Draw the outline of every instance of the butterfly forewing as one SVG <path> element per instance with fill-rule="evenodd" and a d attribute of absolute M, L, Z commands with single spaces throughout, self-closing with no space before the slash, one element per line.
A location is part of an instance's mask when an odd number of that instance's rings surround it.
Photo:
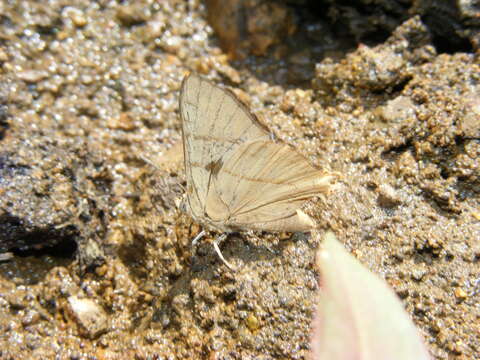
<path fill-rule="evenodd" d="M 228 91 L 218 87 L 196 75 L 190 75 L 183 81 L 180 99 L 180 110 L 182 119 L 184 150 L 188 200 L 193 214 L 198 217 L 203 215 L 207 196 L 210 186 L 211 178 L 221 166 L 223 158 L 240 144 L 245 141 L 264 138 L 268 138 L 268 134 L 242 104 Z"/>

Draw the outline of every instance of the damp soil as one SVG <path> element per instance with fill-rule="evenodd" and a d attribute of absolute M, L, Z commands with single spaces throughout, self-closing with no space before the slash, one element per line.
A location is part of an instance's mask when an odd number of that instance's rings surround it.
<path fill-rule="evenodd" d="M 137 1 L 130 3 L 75 1 L 12 1 L 0 3 L 0 271 L 0 359 L 308 359 L 309 337 L 319 280 L 314 258 L 324 232 L 330 229 L 363 264 L 394 287 L 435 359 L 476 359 L 480 351 L 480 163 L 480 60 L 476 46 L 438 47 L 438 39 L 424 15 L 368 18 L 368 24 L 388 24 L 371 35 L 362 32 L 361 42 L 311 16 L 306 26 L 280 9 L 270 13 L 289 19 L 287 35 L 283 31 L 250 42 L 239 59 L 229 58 L 208 23 L 205 5 L 197 1 Z M 277 137 L 293 145 L 316 165 L 341 174 L 333 192 L 309 203 L 306 210 L 318 223 L 318 230 L 310 234 L 247 233 L 230 235 L 221 245 L 223 255 L 239 269 L 232 273 L 218 258 L 212 246 L 213 232 L 193 248 L 190 242 L 202 229 L 177 207 L 185 186 L 178 101 L 181 80 L 192 70 L 219 84 L 229 85 Z M 330 17 L 346 19 L 363 28 L 364 13 L 351 11 L 344 13 L 329 12 Z M 274 36 L 296 36 L 300 40 L 282 43 Z"/>

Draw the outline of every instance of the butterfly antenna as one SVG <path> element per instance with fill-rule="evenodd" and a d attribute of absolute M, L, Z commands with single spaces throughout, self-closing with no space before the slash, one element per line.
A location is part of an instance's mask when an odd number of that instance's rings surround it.
<path fill-rule="evenodd" d="M 145 163 L 152 167 L 157 173 L 161 173 L 161 169 L 150 159 L 147 157 L 143 155 L 138 155 L 138 158 L 142 160 Z M 162 183 L 163 186 L 167 186 L 166 182 L 163 177 L 160 177 L 159 179 Z"/>
<path fill-rule="evenodd" d="M 156 172 L 161 174 L 162 170 L 162 169 L 155 164 L 152 160 L 147 157 L 143 155 L 140 155 L 137 157 L 153 168 Z M 169 185 L 165 179 L 166 178 L 162 176 L 158 178 L 158 179 L 162 186 L 165 188 L 169 187 Z M 181 204 L 181 199 L 182 198 L 178 197 L 175 200 L 175 204 L 177 205 L 175 210 L 179 211 L 178 210 L 180 202 Z M 185 187 L 180 183 L 178 183 L 179 187 L 181 188 L 184 193 L 186 192 Z"/>
<path fill-rule="evenodd" d="M 160 172 L 161 170 L 154 162 L 147 157 L 143 155 L 139 155 L 138 158 L 145 162 L 145 163 L 149 165 L 157 171 Z"/>
<path fill-rule="evenodd" d="M 140 155 L 139 158 L 145 162 L 147 164 L 154 168 L 157 172 L 161 172 L 161 168 L 160 168 L 151 160 L 147 157 L 143 155 Z M 186 190 L 184 186 L 180 183 L 178 183 L 178 184 L 183 191 L 184 192 L 186 192 Z M 167 185 L 164 179 L 162 178 L 160 178 L 163 183 L 164 186 L 168 186 Z"/>
<path fill-rule="evenodd" d="M 216 238 L 213 242 L 213 246 L 219 257 L 226 266 L 231 270 L 235 272 L 237 269 L 226 260 L 221 252 L 221 251 L 218 244 L 224 240 L 227 236 L 226 234 L 222 234 L 221 236 Z"/>

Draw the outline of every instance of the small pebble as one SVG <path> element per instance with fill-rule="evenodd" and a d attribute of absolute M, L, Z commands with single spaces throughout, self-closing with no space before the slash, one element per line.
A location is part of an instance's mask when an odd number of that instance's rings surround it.
<path fill-rule="evenodd" d="M 461 288 L 457 288 L 456 290 L 455 288 L 455 297 L 460 300 L 462 300 L 466 299 L 468 295 L 467 295 L 466 291 Z"/>
<path fill-rule="evenodd" d="M 117 19 L 121 24 L 125 26 L 129 26 L 138 25 L 143 23 L 147 20 L 147 16 L 141 7 L 134 5 L 126 5 L 118 7 L 116 14 Z"/>
<path fill-rule="evenodd" d="M 91 299 L 84 298 L 80 298 L 76 296 L 70 296 L 68 299 L 69 311 L 79 326 L 79 331 L 82 335 L 91 339 L 96 338 L 107 330 L 108 317 L 102 308 Z"/>
<path fill-rule="evenodd" d="M 33 310 L 28 310 L 22 319 L 22 324 L 23 326 L 27 326 L 32 325 L 36 323 L 40 320 L 40 315 L 37 311 Z"/>
<path fill-rule="evenodd" d="M 87 19 L 85 15 L 81 10 L 74 8 L 69 8 L 68 11 L 68 16 L 76 27 L 84 27 L 87 23 Z"/>
<path fill-rule="evenodd" d="M 245 321 L 247 326 L 250 330 L 251 331 L 255 331 L 259 329 L 260 328 L 260 324 L 259 321 L 255 315 L 251 314 L 245 319 Z"/>
<path fill-rule="evenodd" d="M 378 195 L 378 200 L 381 206 L 383 206 L 389 208 L 395 207 L 401 204 L 402 203 L 402 199 L 394 188 L 387 184 L 383 184 L 378 187 L 377 191 Z"/>
<path fill-rule="evenodd" d="M 36 83 L 48 77 L 49 75 L 47 71 L 41 70 L 24 70 L 26 71 L 22 71 L 17 74 L 18 78 L 28 83 Z"/>
<path fill-rule="evenodd" d="M 9 58 L 7 53 L 6 53 L 4 49 L 0 48 L 0 62 L 6 62 Z"/>
<path fill-rule="evenodd" d="M 425 275 L 426 273 L 426 271 L 424 270 L 420 270 L 416 269 L 418 270 L 414 270 L 411 275 L 412 279 L 416 281 L 421 281 Z"/>
<path fill-rule="evenodd" d="M 14 256 L 14 254 L 10 252 L 5 252 L 7 253 L 0 253 L 0 262 L 7 261 L 11 260 Z"/>
<path fill-rule="evenodd" d="M 114 118 L 110 118 L 107 124 L 107 126 L 111 129 L 115 129 L 127 131 L 131 131 L 135 129 L 137 127 L 136 126 L 130 114 L 125 112 L 124 112 L 119 115 L 119 116 Z"/>

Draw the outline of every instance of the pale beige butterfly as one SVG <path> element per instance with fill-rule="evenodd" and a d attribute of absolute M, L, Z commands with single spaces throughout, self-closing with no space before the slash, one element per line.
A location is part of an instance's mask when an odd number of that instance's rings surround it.
<path fill-rule="evenodd" d="M 195 74 L 191 74 L 184 79 L 181 89 L 180 100 L 180 112 L 182 121 L 185 171 L 187 183 L 186 194 L 186 207 L 193 219 L 208 229 L 212 229 L 223 233 L 251 230 L 282 231 L 308 231 L 315 227 L 315 222 L 301 210 L 303 204 L 316 195 L 327 192 L 334 176 L 311 165 L 308 160 L 286 143 L 274 140 L 269 132 L 234 94 L 228 90 L 217 86 Z M 230 267 L 219 251 L 217 242 L 213 243 L 222 260 Z M 205 233 L 201 232 L 195 241 Z"/>

